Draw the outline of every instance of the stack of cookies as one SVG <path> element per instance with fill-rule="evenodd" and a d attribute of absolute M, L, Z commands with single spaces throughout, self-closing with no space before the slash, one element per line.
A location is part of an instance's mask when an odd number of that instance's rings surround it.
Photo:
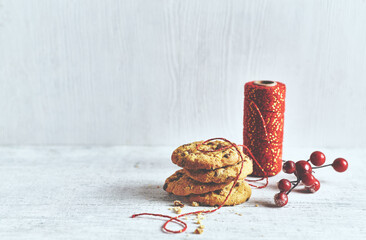
<path fill-rule="evenodd" d="M 179 146 L 172 154 L 172 162 L 183 168 L 177 171 L 172 175 L 166 179 L 164 186 L 164 190 L 178 196 L 187 196 L 188 201 L 192 202 L 196 202 L 201 205 L 214 206 L 222 204 L 231 189 L 235 179 L 240 171 L 242 162 L 244 164 L 243 169 L 235 186 L 230 196 L 224 205 L 233 205 L 240 204 L 248 200 L 251 195 L 251 188 L 245 180 L 246 176 L 252 173 L 253 167 L 252 161 L 249 157 L 242 153 L 244 159 L 244 163 L 235 148 L 224 148 L 231 144 L 223 141 L 212 141 L 201 145 L 199 149 L 204 151 L 197 150 L 197 146 L 203 142 L 199 141 Z"/>

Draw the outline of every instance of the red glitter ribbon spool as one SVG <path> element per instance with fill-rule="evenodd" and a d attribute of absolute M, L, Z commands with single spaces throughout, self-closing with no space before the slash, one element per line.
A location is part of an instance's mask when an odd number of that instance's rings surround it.
<path fill-rule="evenodd" d="M 265 176 L 266 172 L 267 176 L 273 176 L 280 172 L 282 167 L 282 152 L 283 134 L 284 122 L 285 100 L 286 87 L 283 83 L 272 81 L 252 81 L 245 84 L 244 93 L 244 119 L 243 123 L 244 127 L 243 132 L 243 139 L 244 143 L 250 150 L 259 163 L 263 168 L 265 172 L 264 173 L 258 164 L 254 164 L 252 176 Z"/>

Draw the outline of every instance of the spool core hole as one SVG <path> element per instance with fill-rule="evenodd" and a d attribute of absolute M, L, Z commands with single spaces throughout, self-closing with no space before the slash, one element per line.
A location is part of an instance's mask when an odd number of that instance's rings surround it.
<path fill-rule="evenodd" d="M 274 81 L 268 80 L 262 80 L 260 81 L 254 81 L 254 84 L 258 85 L 267 86 L 274 86 L 278 84 Z"/>

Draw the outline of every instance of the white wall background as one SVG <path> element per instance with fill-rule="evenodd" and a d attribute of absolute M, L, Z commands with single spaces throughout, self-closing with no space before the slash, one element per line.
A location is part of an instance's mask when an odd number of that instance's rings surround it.
<path fill-rule="evenodd" d="M 175 145 L 195 140 L 218 136 L 222 136 L 241 143 L 242 133 L 243 84 L 247 81 L 258 79 L 273 79 L 286 83 L 288 89 L 285 125 L 285 147 L 366 147 L 366 126 L 364 122 L 366 113 L 366 2 L 360 0 L 346 1 L 329 0 L 225 1 L 178 1 L 128 0 L 124 1 L 23 0 L 9 0 L 0 2 L 0 144 L 120 144 Z"/>

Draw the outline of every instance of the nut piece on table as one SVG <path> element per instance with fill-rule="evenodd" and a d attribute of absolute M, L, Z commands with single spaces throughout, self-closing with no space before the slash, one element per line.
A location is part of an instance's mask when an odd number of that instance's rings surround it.
<path fill-rule="evenodd" d="M 199 206 L 199 203 L 194 201 L 192 202 L 192 206 L 196 207 Z"/>
<path fill-rule="evenodd" d="M 174 201 L 174 206 L 182 207 L 183 208 L 185 206 L 181 201 L 177 200 Z"/>
<path fill-rule="evenodd" d="M 181 207 L 175 207 L 173 208 L 176 214 L 180 214 L 182 211 Z"/>
<path fill-rule="evenodd" d="M 201 226 L 197 228 L 194 232 L 196 234 L 202 234 L 203 232 L 203 228 Z"/>

